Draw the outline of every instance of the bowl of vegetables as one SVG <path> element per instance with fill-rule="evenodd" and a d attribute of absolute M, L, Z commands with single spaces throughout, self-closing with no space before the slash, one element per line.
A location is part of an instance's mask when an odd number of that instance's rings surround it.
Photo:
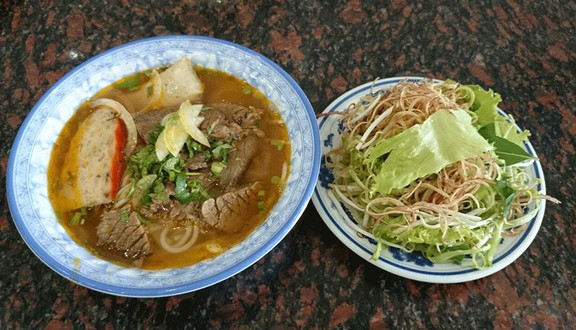
<path fill-rule="evenodd" d="M 324 222 L 340 240 L 360 256 L 379 267 L 397 275 L 425 282 L 450 283 L 469 281 L 492 274 L 513 262 L 526 250 L 536 235 L 541 224 L 547 200 L 557 201 L 546 195 L 544 175 L 536 153 L 528 140 L 530 133 L 517 127 L 512 117 L 499 110 L 500 95 L 476 85 L 465 85 L 452 81 L 431 80 L 417 77 L 400 77 L 378 80 L 355 88 L 335 100 L 319 117 L 323 153 L 319 180 L 312 199 Z"/>

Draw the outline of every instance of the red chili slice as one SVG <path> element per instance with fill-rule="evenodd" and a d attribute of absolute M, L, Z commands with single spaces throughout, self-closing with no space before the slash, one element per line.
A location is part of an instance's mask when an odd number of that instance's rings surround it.
<path fill-rule="evenodd" d="M 115 138 L 116 144 L 112 160 L 111 169 L 111 177 L 110 196 L 113 201 L 121 185 L 122 177 L 124 172 L 126 168 L 125 157 L 124 151 L 127 143 L 127 131 L 124 122 L 118 118 L 115 133 Z"/>

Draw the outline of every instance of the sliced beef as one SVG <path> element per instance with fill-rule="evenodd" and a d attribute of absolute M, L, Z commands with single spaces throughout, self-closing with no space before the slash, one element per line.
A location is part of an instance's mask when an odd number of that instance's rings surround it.
<path fill-rule="evenodd" d="M 226 103 L 217 103 L 209 105 L 212 109 L 217 110 L 225 114 L 228 119 L 231 120 L 242 127 L 243 129 L 247 129 L 254 128 L 258 126 L 258 121 L 260 120 L 263 113 L 263 110 L 251 106 L 247 107 L 238 104 Z"/>
<path fill-rule="evenodd" d="M 234 185 L 239 182 L 242 178 L 254 156 L 258 150 L 258 138 L 253 135 L 248 135 L 237 143 L 233 152 L 229 155 L 227 167 L 222 172 L 220 179 L 220 186 L 229 186 Z"/>
<path fill-rule="evenodd" d="M 264 134 L 259 127 L 259 122 L 264 111 L 253 107 L 245 107 L 241 105 L 226 103 L 216 103 L 207 105 L 208 110 L 204 114 L 204 120 L 201 125 L 201 130 L 208 132 L 210 137 L 217 140 L 237 140 L 249 134 L 254 134 L 262 138 Z"/>
<path fill-rule="evenodd" d="M 193 156 L 195 157 L 190 158 L 186 158 L 186 159 L 184 167 L 190 171 L 195 171 L 201 169 L 208 168 L 208 163 L 205 156 L 202 154 L 197 154 Z"/>
<path fill-rule="evenodd" d="M 138 134 L 145 142 L 146 144 L 150 143 L 148 133 L 155 128 L 158 123 L 168 114 L 173 112 L 178 109 L 172 108 L 164 108 L 166 109 L 153 110 L 145 112 L 140 112 L 133 115 L 134 121 L 137 128 Z"/>
<path fill-rule="evenodd" d="M 196 214 L 200 204 L 192 202 L 187 204 L 182 204 L 174 199 L 170 199 L 167 203 L 159 200 L 153 199 L 151 205 L 146 208 L 142 208 L 139 212 L 148 219 L 152 219 L 155 221 L 159 221 L 164 223 L 178 221 L 192 221 L 197 219 Z"/>
<path fill-rule="evenodd" d="M 123 220 L 121 214 L 122 211 L 114 209 L 102 213 L 101 220 L 97 228 L 98 245 L 104 246 L 110 249 L 123 253 L 126 258 L 131 259 L 139 259 L 151 253 L 151 248 L 148 236 L 136 213 L 131 213 L 128 217 L 128 221 Z"/>
<path fill-rule="evenodd" d="M 225 113 L 217 109 L 210 107 L 203 115 L 204 119 L 200 126 L 201 130 L 208 133 L 211 138 L 222 141 L 235 138 L 241 135 L 242 129 L 239 125 L 232 121 L 227 117 Z"/>
<path fill-rule="evenodd" d="M 258 181 L 242 188 L 231 191 L 215 198 L 212 198 L 204 202 L 202 206 L 202 216 L 205 222 L 209 225 L 227 232 L 236 232 L 241 229 L 244 224 L 244 220 L 253 215 L 256 211 L 256 201 L 258 192 L 261 188 L 261 185 Z"/>

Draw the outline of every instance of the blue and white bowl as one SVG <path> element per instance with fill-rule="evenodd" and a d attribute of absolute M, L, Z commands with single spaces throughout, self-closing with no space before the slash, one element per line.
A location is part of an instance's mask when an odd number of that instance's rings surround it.
<path fill-rule="evenodd" d="M 434 263 L 425 258 L 420 252 L 408 253 L 396 248 L 389 248 L 382 251 L 378 259 L 372 261 L 372 257 L 378 242 L 373 238 L 358 232 L 358 223 L 344 205 L 337 200 L 329 185 L 334 179 L 332 170 L 325 165 L 326 159 L 322 156 L 319 179 L 312 197 L 312 201 L 321 217 L 332 232 L 350 249 L 364 259 L 382 269 L 403 277 L 424 282 L 439 283 L 455 283 L 475 280 L 492 274 L 506 267 L 518 258 L 529 246 L 535 237 L 541 225 L 545 208 L 545 199 L 539 207 L 533 202 L 525 212 L 535 211 L 535 215 L 521 234 L 513 237 L 504 237 L 498 248 L 491 267 L 480 269 L 475 268 L 471 260 L 465 260 L 462 264 L 450 263 Z M 323 113 L 340 112 L 345 111 L 351 103 L 359 102 L 362 97 L 370 93 L 371 89 L 377 90 L 390 88 L 401 81 L 422 81 L 421 77 L 398 77 L 384 79 L 364 84 L 347 92 L 335 100 L 325 109 Z M 344 128 L 338 115 L 322 116 L 318 121 L 320 131 L 322 154 L 324 155 L 341 144 L 341 134 Z M 537 190 L 544 194 L 546 193 L 544 177 L 540 162 L 536 160 L 527 167 L 526 171 L 530 179 L 537 184 Z M 527 142 L 524 145 L 525 150 L 538 158 L 531 144 Z"/>
<path fill-rule="evenodd" d="M 230 277 L 251 265 L 272 249 L 292 228 L 303 212 L 312 194 L 319 170 L 320 148 L 316 119 L 310 103 L 296 82 L 282 69 L 264 56 L 234 43 L 206 37 L 188 36 L 168 36 L 138 40 L 109 50 L 87 61 L 62 78 L 39 100 L 22 125 L 11 150 L 7 174 L 7 188 L 9 205 L 15 223 L 22 237 L 34 253 L 47 265 L 62 276 L 91 289 L 120 296 L 149 297 L 176 295 L 204 288 Z M 73 241 L 56 218 L 48 197 L 47 170 L 52 148 L 62 128 L 81 104 L 101 89 L 126 76 L 146 69 L 169 65 L 186 56 L 193 62 L 201 66 L 226 72 L 244 80 L 264 93 L 276 106 L 286 123 L 291 141 L 291 166 L 285 191 L 267 219 L 241 243 L 217 257 L 186 267 L 156 271 L 122 267 L 98 258 Z"/>

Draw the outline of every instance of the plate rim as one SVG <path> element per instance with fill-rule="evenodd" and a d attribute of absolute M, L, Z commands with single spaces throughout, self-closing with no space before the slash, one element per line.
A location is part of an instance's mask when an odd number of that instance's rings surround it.
<path fill-rule="evenodd" d="M 144 38 L 128 42 L 111 48 L 87 59 L 65 74 L 44 93 L 28 113 L 19 128 L 10 148 L 6 173 L 6 190 L 9 210 L 16 228 L 23 240 L 36 257 L 56 273 L 73 282 L 93 290 L 118 296 L 147 298 L 171 296 L 196 291 L 223 281 L 239 273 L 252 265 L 262 258 L 284 239 L 301 217 L 311 198 L 319 172 L 321 155 L 320 140 L 315 114 L 312 105 L 300 86 L 285 70 L 268 58 L 254 50 L 233 42 L 213 37 L 192 35 L 169 35 Z M 120 285 L 107 283 L 102 279 L 95 279 L 74 271 L 73 267 L 64 264 L 44 251 L 43 247 L 33 239 L 33 235 L 24 223 L 23 216 L 16 202 L 16 193 L 14 184 L 16 155 L 30 122 L 46 99 L 56 91 L 60 85 L 85 67 L 90 65 L 101 58 L 125 49 L 149 43 L 179 40 L 190 41 L 200 41 L 223 45 L 255 57 L 282 77 L 291 86 L 305 110 L 315 148 L 312 154 L 313 163 L 310 167 L 310 176 L 299 202 L 287 216 L 287 220 L 268 241 L 240 262 L 215 274 L 202 279 L 159 288 L 126 287 Z"/>
<path fill-rule="evenodd" d="M 367 249 L 355 238 L 340 226 L 334 215 L 330 213 L 319 193 L 319 189 L 324 189 L 318 180 L 312 198 L 312 202 L 324 222 L 333 234 L 352 251 L 371 264 L 383 270 L 405 278 L 422 282 L 442 284 L 459 283 L 475 280 L 491 275 L 510 265 L 526 251 L 536 236 L 541 226 L 546 206 L 546 200 L 542 200 L 542 205 L 516 243 L 507 251 L 495 260 L 493 266 L 482 269 L 478 269 L 471 267 L 463 267 L 461 271 L 451 271 L 437 272 L 422 270 L 417 271 L 397 264 L 402 262 L 381 256 L 376 260 L 371 259 L 372 252 Z M 396 76 L 398 77 L 381 78 L 357 86 L 349 90 L 330 103 L 321 113 L 327 113 L 335 111 L 353 99 L 367 94 L 373 86 L 380 87 L 391 86 L 403 81 L 415 82 L 426 80 L 432 80 L 436 82 L 442 82 L 442 80 L 418 76 Z M 539 159 L 536 159 L 532 165 L 538 179 L 541 193 L 546 193 L 546 186 L 544 174 Z M 326 136 L 322 135 L 324 126 L 329 116 L 318 117 L 318 123 L 322 144 Z M 527 141 L 524 145 L 529 152 L 539 158 L 531 143 Z M 500 114 L 505 114 L 500 108 Z"/>

